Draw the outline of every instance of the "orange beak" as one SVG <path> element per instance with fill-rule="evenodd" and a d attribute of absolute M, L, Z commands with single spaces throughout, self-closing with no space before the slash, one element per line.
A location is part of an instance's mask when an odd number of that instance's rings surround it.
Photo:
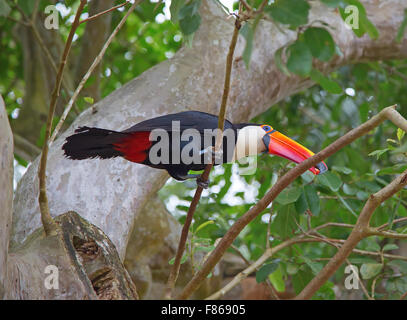
<path fill-rule="evenodd" d="M 314 155 L 314 153 L 300 144 L 279 132 L 274 130 L 267 134 L 263 137 L 263 141 L 267 149 L 270 154 L 282 157 L 294 162 L 299 163 Z M 316 166 L 308 169 L 316 175 L 321 174 L 327 171 L 328 169 L 327 165 L 323 162 L 319 162 Z"/>

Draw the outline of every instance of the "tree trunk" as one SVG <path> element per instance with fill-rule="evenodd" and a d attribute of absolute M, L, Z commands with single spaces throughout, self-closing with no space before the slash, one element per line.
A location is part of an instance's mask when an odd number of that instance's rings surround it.
<path fill-rule="evenodd" d="M 9 241 L 9 235 L 11 227 L 13 192 L 13 143 L 12 132 L 8 120 L 8 118 L 3 99 L 0 94 L 0 184 L 1 188 L 0 197 L 0 300 L 4 296 L 5 292 L 4 288 L 6 279 L 7 267 L 7 261 Z"/>
<path fill-rule="evenodd" d="M 165 114 L 188 110 L 198 110 L 214 113 L 218 113 L 222 92 L 226 56 L 233 28 L 233 19 L 228 19 L 215 1 L 203 1 L 201 8 L 202 24 L 195 36 L 192 48 L 181 48 L 172 59 L 163 62 L 139 76 L 94 105 L 95 113 L 89 109 L 82 113 L 68 130 L 50 148 L 47 176 L 47 187 L 51 213 L 54 217 L 72 209 L 104 231 L 115 245 L 122 260 L 125 258 L 129 242 L 146 235 L 150 230 L 135 223 L 143 210 L 148 210 L 149 201 L 163 185 L 168 176 L 165 172 L 129 162 L 123 159 L 74 161 L 66 159 L 60 149 L 66 136 L 72 134 L 75 128 L 85 125 L 117 130 L 123 130 L 142 120 Z M 246 70 L 242 57 L 245 41 L 239 36 L 233 67 L 231 89 L 229 97 L 228 119 L 235 122 L 246 121 L 265 110 L 280 100 L 313 84 L 309 79 L 293 76 L 289 77 L 281 73 L 276 66 L 273 59 L 276 50 L 295 39 L 296 33 L 287 29 L 283 33 L 270 22 L 261 21 L 256 32 L 250 69 Z M 360 61 L 407 58 L 407 37 L 399 44 L 394 40 L 403 18 L 403 5 L 401 1 L 389 1 L 368 0 L 363 2 L 370 18 L 380 32 L 380 38 L 374 41 L 366 35 L 358 39 L 352 31 L 346 28 L 338 12 L 315 2 L 310 13 L 310 21 L 323 20 L 334 28 L 333 37 L 344 55 L 336 56 L 331 62 L 317 65 L 321 71 L 326 72 L 347 64 Z M 37 170 L 38 158 L 32 164 L 20 182 L 15 196 L 12 232 L 12 247 L 17 247 L 41 224 L 37 200 L 38 190 Z"/>

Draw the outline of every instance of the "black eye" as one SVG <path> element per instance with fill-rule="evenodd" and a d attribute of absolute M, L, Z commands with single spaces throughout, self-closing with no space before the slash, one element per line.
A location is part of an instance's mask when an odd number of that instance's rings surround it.
<path fill-rule="evenodd" d="M 265 126 L 262 126 L 263 130 L 267 132 L 271 130 L 271 127 L 267 125 L 263 125 Z"/>

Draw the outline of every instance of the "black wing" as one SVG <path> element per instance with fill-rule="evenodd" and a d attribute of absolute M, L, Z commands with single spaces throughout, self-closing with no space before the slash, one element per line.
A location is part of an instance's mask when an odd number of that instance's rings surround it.
<path fill-rule="evenodd" d="M 143 121 L 123 131 L 124 132 L 146 131 L 150 131 L 158 128 L 163 129 L 167 131 L 172 131 L 173 125 L 173 121 L 179 121 L 181 131 L 189 128 L 193 128 L 201 132 L 205 129 L 214 129 L 218 128 L 218 116 L 213 115 L 208 113 L 197 111 L 187 111 L 179 113 L 171 114 L 166 115 Z M 233 124 L 229 121 L 225 119 L 225 129 L 233 128 Z"/>

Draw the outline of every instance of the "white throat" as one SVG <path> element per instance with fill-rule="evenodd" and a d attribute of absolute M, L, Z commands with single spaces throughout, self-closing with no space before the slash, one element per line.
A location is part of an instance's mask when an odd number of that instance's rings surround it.
<path fill-rule="evenodd" d="M 239 130 L 236 144 L 234 152 L 233 160 L 231 161 L 236 161 L 240 159 L 245 157 L 259 154 L 267 149 L 266 148 L 262 139 L 266 132 L 259 126 L 246 126 Z"/>

